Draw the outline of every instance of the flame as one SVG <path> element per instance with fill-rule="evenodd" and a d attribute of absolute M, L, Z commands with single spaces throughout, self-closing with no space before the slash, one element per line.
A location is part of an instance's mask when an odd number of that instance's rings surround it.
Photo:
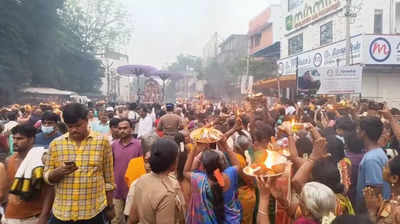
<path fill-rule="evenodd" d="M 291 122 L 291 126 L 292 132 L 294 130 L 295 126 L 295 119 L 292 119 Z"/>
<path fill-rule="evenodd" d="M 264 163 L 267 168 L 270 169 L 272 168 L 273 162 L 273 158 L 271 157 L 273 157 L 269 152 L 267 158 Z"/>

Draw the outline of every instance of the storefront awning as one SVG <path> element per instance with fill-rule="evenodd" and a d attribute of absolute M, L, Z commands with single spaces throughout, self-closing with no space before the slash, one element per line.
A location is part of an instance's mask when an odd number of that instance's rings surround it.
<path fill-rule="evenodd" d="M 63 95 L 68 96 L 72 95 L 76 95 L 78 94 L 72 91 L 68 91 L 51 88 L 28 87 L 21 90 L 21 92 L 26 93 L 34 94 L 51 95 Z"/>
<path fill-rule="evenodd" d="M 279 41 L 275 43 L 254 53 L 250 56 L 257 57 L 275 57 L 279 58 L 280 56 L 280 43 Z"/>
<path fill-rule="evenodd" d="M 261 80 L 255 83 L 254 86 L 257 89 L 265 89 L 272 88 L 277 89 L 278 87 L 278 78 L 271 78 L 269 79 Z M 296 86 L 296 75 L 287 75 L 279 77 L 280 87 L 281 88 L 295 88 Z"/>

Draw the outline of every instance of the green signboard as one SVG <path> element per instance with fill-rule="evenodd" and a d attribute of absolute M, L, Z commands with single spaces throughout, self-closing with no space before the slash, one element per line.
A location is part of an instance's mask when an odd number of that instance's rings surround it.
<path fill-rule="evenodd" d="M 286 22 L 286 31 L 292 31 L 303 26 L 312 22 L 340 8 L 341 6 L 341 0 L 314 0 L 312 1 L 306 1 L 303 5 L 293 12 L 288 15 L 285 20 Z"/>

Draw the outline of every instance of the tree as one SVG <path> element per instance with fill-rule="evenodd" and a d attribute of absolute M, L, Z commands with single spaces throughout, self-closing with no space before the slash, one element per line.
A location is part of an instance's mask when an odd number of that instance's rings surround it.
<path fill-rule="evenodd" d="M 258 58 L 250 57 L 248 62 L 246 57 L 237 56 L 235 57 L 224 58 L 224 60 L 218 59 L 212 59 L 210 63 L 203 68 L 201 79 L 206 80 L 207 84 L 205 90 L 206 97 L 211 98 L 217 98 L 224 97 L 231 98 L 239 92 L 238 85 L 238 81 L 242 75 L 247 75 L 247 63 L 248 63 L 248 75 L 253 76 L 255 81 L 265 79 L 274 76 L 276 68 L 276 59 L 272 58 Z"/>
<path fill-rule="evenodd" d="M 255 82 L 256 81 L 266 79 L 274 76 L 276 72 L 277 67 L 276 64 L 276 60 L 278 59 L 270 58 L 258 58 L 250 57 L 249 64 L 249 75 L 255 76 L 254 77 Z"/>
<path fill-rule="evenodd" d="M 16 87 L 20 87 L 30 84 L 32 80 L 36 81 L 49 74 L 54 67 L 50 66 L 54 58 L 53 52 L 56 48 L 56 39 L 54 33 L 58 23 L 56 10 L 62 6 L 63 0 L 53 0 L 55 1 L 43 0 L 32 1 L 24 0 L 4 0 L 0 2 L 0 31 L 1 35 L 0 40 L 0 81 L 1 79 L 0 89 L 1 93 L 6 95 L 10 101 L 14 99 Z"/>
<path fill-rule="evenodd" d="M 226 91 L 231 88 L 232 80 L 232 76 L 224 65 L 220 63 L 218 63 L 216 59 L 212 59 L 204 69 L 202 75 L 202 79 L 207 81 L 207 83 L 205 87 L 205 96 L 208 98 L 215 99 L 219 99 L 222 97 L 226 97 L 230 91 Z"/>
<path fill-rule="evenodd" d="M 64 8 L 64 0 L 2 0 L 0 3 L 0 103 L 5 104 L 14 102 L 17 90 L 20 88 L 28 86 L 38 86 L 49 87 L 72 90 L 79 92 L 89 92 L 98 90 L 101 83 L 101 77 L 103 74 L 101 62 L 97 60 L 94 53 L 84 49 L 84 44 L 81 37 L 71 30 L 70 24 L 66 24 L 61 12 Z"/>
<path fill-rule="evenodd" d="M 176 62 L 172 63 L 168 68 L 169 71 L 180 72 L 187 72 L 191 69 L 195 72 L 200 73 L 202 69 L 202 65 L 201 58 L 191 55 L 190 55 L 181 54 L 177 56 Z"/>
<path fill-rule="evenodd" d="M 65 7 L 63 0 L 54 1 L 48 0 L 41 0 L 39 1 L 25 1 L 25 6 L 28 10 L 30 20 L 34 29 L 34 35 L 28 38 L 32 40 L 29 57 L 30 69 L 32 73 L 32 80 L 31 85 L 66 89 L 78 92 L 87 92 L 96 91 L 100 86 L 100 81 L 103 74 L 101 72 L 101 62 L 95 58 L 94 54 L 85 51 L 81 38 L 73 32 L 60 14 Z"/>
<path fill-rule="evenodd" d="M 107 48 L 117 49 L 128 43 L 131 37 L 132 29 L 130 17 L 126 9 L 124 8 L 114 0 L 66 0 L 64 8 L 59 12 L 67 27 L 80 40 L 82 52 L 91 52 L 97 54 L 104 54 Z"/>

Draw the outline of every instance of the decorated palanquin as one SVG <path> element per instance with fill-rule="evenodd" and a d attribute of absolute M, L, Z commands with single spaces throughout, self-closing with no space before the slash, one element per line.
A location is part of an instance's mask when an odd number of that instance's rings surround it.
<path fill-rule="evenodd" d="M 151 104 L 160 103 L 162 98 L 162 93 L 161 88 L 157 81 L 153 79 L 149 78 L 151 79 L 146 80 L 144 88 L 144 94 L 143 103 L 147 104 Z"/>

